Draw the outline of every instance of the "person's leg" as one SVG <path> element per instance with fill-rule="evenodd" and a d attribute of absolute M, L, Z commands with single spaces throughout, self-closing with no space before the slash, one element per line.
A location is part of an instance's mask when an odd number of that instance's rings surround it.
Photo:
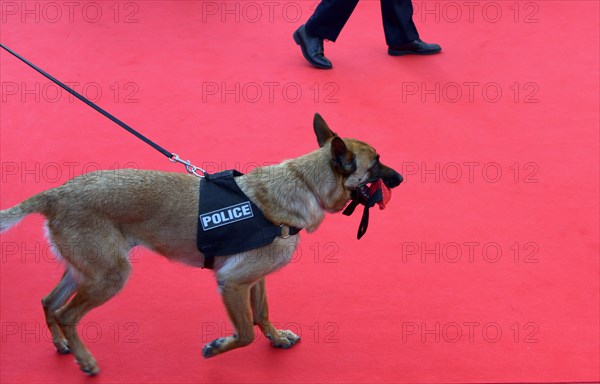
<path fill-rule="evenodd" d="M 412 0 L 380 0 L 383 25 L 386 41 L 389 46 L 397 46 L 409 43 L 420 38 L 412 18 L 413 14 Z"/>
<path fill-rule="evenodd" d="M 306 32 L 313 37 L 335 41 L 358 3 L 358 0 L 322 0 L 319 4 L 312 15 L 305 24 Z"/>
<path fill-rule="evenodd" d="M 413 14 L 412 0 L 381 0 L 381 6 L 383 26 L 387 44 L 389 48 L 388 53 L 393 56 L 399 56 L 409 54 L 414 54 L 425 55 L 437 53 L 441 51 L 441 47 L 436 44 L 429 44 L 422 41 L 417 30 L 412 18 Z"/>
<path fill-rule="evenodd" d="M 308 21 L 294 32 L 293 37 L 296 43 L 301 47 L 302 53 L 306 60 L 312 65 L 318 68 L 327 69 L 331 69 L 333 64 L 325 57 L 324 53 L 323 40 L 327 39 L 331 41 L 335 41 L 352 13 L 359 0 L 325 0 L 321 1 Z"/>

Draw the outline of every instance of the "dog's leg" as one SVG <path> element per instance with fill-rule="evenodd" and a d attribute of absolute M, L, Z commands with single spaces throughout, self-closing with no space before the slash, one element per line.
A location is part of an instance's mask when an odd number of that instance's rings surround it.
<path fill-rule="evenodd" d="M 47 325 L 51 333 L 53 342 L 58 352 L 65 355 L 71 351 L 67 343 L 67 341 L 62 331 L 56 322 L 55 315 L 55 311 L 64 306 L 70 297 L 74 294 L 77 289 L 77 284 L 70 273 L 69 269 L 67 269 L 64 274 L 59 283 L 49 294 L 42 299 L 42 304 L 44 311 Z"/>
<path fill-rule="evenodd" d="M 226 282 L 222 285 L 221 292 L 222 298 L 236 333 L 232 336 L 223 337 L 212 341 L 204 346 L 202 353 L 204 358 L 209 358 L 233 349 L 249 345 L 254 339 L 254 332 L 252 318 L 252 312 L 250 302 L 250 284 L 242 283 Z"/>
<path fill-rule="evenodd" d="M 82 370 L 90 375 L 94 375 L 98 373 L 99 369 L 94 358 L 82 342 L 76 330 L 77 325 L 84 315 L 92 309 L 99 306 L 107 301 L 120 291 L 124 284 L 129 273 L 129 265 L 125 268 L 104 270 L 93 278 L 82 281 L 76 294 L 70 302 L 56 312 L 56 321 L 60 326 L 75 357 L 77 362 Z"/>
<path fill-rule="evenodd" d="M 270 340 L 273 347 L 286 349 L 290 348 L 300 340 L 300 337 L 288 330 L 277 330 L 270 321 L 268 315 L 268 304 L 266 295 L 265 278 L 261 278 L 251 289 L 251 302 L 253 313 L 254 324 L 258 325 L 265 336 Z"/>
<path fill-rule="evenodd" d="M 77 276 L 77 292 L 72 300 L 54 313 L 56 323 L 59 325 L 76 360 L 82 370 L 91 375 L 97 374 L 99 370 L 95 360 L 81 340 L 77 332 L 77 325 L 84 315 L 92 309 L 101 305 L 118 293 L 124 285 L 130 272 L 130 265 L 126 255 L 129 247 L 119 231 L 107 223 L 89 220 L 77 226 L 52 231 L 53 238 L 62 255 Z"/>

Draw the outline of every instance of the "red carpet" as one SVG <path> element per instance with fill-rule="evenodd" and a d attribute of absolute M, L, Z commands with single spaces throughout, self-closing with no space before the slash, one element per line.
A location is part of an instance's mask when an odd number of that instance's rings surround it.
<path fill-rule="evenodd" d="M 90 380 L 75 366 L 72 356 L 57 355 L 46 331 L 40 299 L 52 289 L 63 272 L 44 242 L 41 217 L 30 217 L 1 237 L 1 383 L 93 382 L 98 383 L 363 383 L 599 382 L 599 5 L 596 1 L 476 2 L 415 1 L 415 21 L 424 40 L 442 44 L 444 53 L 429 57 L 388 57 L 377 2 L 362 0 L 336 44 L 326 43 L 326 53 L 335 65 L 331 72 L 309 68 L 290 35 L 314 10 L 315 1 L 281 2 L 138 1 L 134 2 L 0 2 L 0 40 L 167 148 L 212 170 L 236 167 L 243 171 L 307 153 L 317 147 L 311 126 L 313 113 L 320 112 L 336 132 L 374 144 L 385 162 L 406 176 L 385 211 L 372 210 L 369 232 L 359 241 L 355 239 L 359 216 L 330 215 L 316 234 L 304 234 L 295 262 L 267 279 L 272 320 L 301 334 L 302 342 L 290 350 L 274 350 L 262 336 L 253 345 L 206 361 L 200 356 L 203 343 L 232 332 L 210 272 L 171 263 L 142 249 L 133 253 L 134 272 L 122 294 L 85 317 L 79 330 L 103 371 Z M 36 193 L 91 170 L 127 167 L 184 171 L 91 109 L 70 97 L 12 56 L 1 51 L 1 208 L 5 209 Z"/>

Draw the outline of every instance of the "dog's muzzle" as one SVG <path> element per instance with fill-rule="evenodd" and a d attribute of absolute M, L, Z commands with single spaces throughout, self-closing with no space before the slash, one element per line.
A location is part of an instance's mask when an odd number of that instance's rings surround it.
<path fill-rule="evenodd" d="M 403 178 L 402 175 L 390 168 L 388 168 L 388 170 L 384 176 L 381 176 L 381 178 L 384 183 L 387 187 L 391 189 L 396 187 L 403 182 Z"/>

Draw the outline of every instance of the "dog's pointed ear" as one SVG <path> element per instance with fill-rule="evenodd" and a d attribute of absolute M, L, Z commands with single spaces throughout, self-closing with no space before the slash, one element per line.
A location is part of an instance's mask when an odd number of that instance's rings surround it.
<path fill-rule="evenodd" d="M 319 113 L 315 113 L 313 122 L 313 126 L 319 146 L 322 147 L 332 138 L 338 135 L 332 131 L 324 120 Z"/>
<path fill-rule="evenodd" d="M 351 150 L 349 150 L 343 140 L 339 136 L 334 136 L 331 142 L 331 151 L 333 164 L 341 175 L 348 176 L 355 172 L 357 167 L 355 159 L 354 154 Z"/>

